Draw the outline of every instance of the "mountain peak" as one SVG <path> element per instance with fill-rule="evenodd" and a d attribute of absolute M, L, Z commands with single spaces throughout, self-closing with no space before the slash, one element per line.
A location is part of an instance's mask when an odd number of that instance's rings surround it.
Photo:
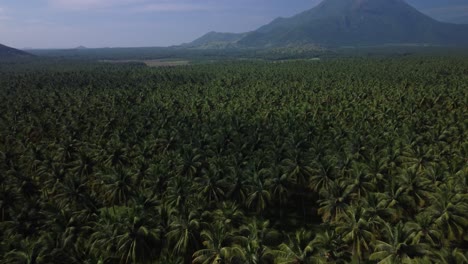
<path fill-rule="evenodd" d="M 468 26 L 453 25 L 439 22 L 423 14 L 402 0 L 325 0 L 315 7 L 289 18 L 276 20 L 260 28 L 239 41 L 240 44 L 251 47 L 265 47 L 284 46 L 309 43 L 324 46 L 350 46 L 398 44 L 422 44 L 445 45 L 468 45 Z"/>
<path fill-rule="evenodd" d="M 325 47 L 391 45 L 427 45 L 464 46 L 468 45 L 468 25 L 458 25 L 439 22 L 420 12 L 403 0 L 324 0 L 315 7 L 289 18 L 278 18 L 254 31 L 244 34 L 228 35 L 224 33 L 214 33 L 191 43 L 196 44 L 201 41 L 206 47 L 208 42 L 221 42 L 225 44 L 234 44 L 238 47 L 252 47 L 256 48 L 298 46 L 305 45 L 315 45 Z"/>

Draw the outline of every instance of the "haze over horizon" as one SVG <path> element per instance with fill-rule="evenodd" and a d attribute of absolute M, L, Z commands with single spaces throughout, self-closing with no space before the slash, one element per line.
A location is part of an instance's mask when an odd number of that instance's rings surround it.
<path fill-rule="evenodd" d="M 222 0 L 65 0 L 39 0 L 32 3 L 28 0 L 0 0 L 0 43 L 17 48 L 73 48 L 81 45 L 92 48 L 99 47 L 134 47 L 175 45 L 191 41 L 210 31 L 229 32 L 239 33 L 254 30 L 277 17 L 288 17 L 311 8 L 322 0 L 295 0 L 293 4 L 284 0 L 238 0 L 234 1 Z M 407 2 L 424 12 L 434 16 L 440 20 L 448 20 L 468 16 L 468 0 L 408 0 Z"/>

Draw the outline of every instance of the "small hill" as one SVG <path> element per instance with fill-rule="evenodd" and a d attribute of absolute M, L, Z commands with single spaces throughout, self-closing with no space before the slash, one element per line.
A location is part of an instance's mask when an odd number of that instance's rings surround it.
<path fill-rule="evenodd" d="M 7 60 L 19 58 L 24 58 L 33 57 L 33 55 L 23 51 L 19 50 L 0 44 L 0 60 Z"/>
<path fill-rule="evenodd" d="M 235 47 L 237 42 L 245 37 L 249 33 L 224 33 L 216 32 L 212 31 L 193 41 L 182 46 L 190 48 L 214 49 L 223 48 Z"/>

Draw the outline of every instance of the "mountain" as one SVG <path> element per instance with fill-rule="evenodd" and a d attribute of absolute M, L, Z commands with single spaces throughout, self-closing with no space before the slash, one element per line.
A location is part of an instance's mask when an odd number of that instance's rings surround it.
<path fill-rule="evenodd" d="M 34 56 L 26 52 L 19 50 L 0 44 L 0 60 L 8 59 L 23 58 L 31 57 Z"/>
<path fill-rule="evenodd" d="M 212 48 L 227 48 L 235 46 L 237 42 L 249 34 L 247 33 L 224 33 L 216 32 L 212 31 L 193 41 L 189 43 L 182 45 L 185 47 L 192 48 L 192 47 L 209 49 Z"/>
<path fill-rule="evenodd" d="M 459 25 L 439 22 L 420 12 L 402 0 L 325 0 L 313 8 L 289 18 L 278 18 L 254 31 L 246 34 L 240 40 L 236 40 L 235 44 L 240 47 L 260 48 L 294 46 L 313 44 L 328 47 L 353 46 L 368 46 L 394 44 L 400 45 L 404 44 L 457 45 L 468 45 L 468 25 Z"/>
<path fill-rule="evenodd" d="M 464 24 L 468 24 L 468 15 L 461 15 L 463 16 L 452 17 L 448 19 L 453 23 Z"/>

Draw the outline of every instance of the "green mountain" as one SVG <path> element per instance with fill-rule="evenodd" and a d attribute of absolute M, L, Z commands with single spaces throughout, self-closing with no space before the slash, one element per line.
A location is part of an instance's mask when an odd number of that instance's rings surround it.
<path fill-rule="evenodd" d="M 266 25 L 252 32 L 248 33 L 241 39 L 235 41 L 236 46 L 259 48 L 294 46 L 312 44 L 327 47 L 354 46 L 395 45 L 421 44 L 436 45 L 468 45 L 468 25 L 459 25 L 439 22 L 420 12 L 402 0 L 324 0 L 318 6 L 289 18 L 278 18 Z"/>
<path fill-rule="evenodd" d="M 248 35 L 248 33 L 224 33 L 216 32 L 212 31 L 193 41 L 187 44 L 181 45 L 189 48 L 203 48 L 210 49 L 235 47 L 237 42 L 242 39 Z"/>
<path fill-rule="evenodd" d="M 19 50 L 0 44 L 0 60 L 22 58 L 31 57 L 34 56 L 26 52 Z"/>

